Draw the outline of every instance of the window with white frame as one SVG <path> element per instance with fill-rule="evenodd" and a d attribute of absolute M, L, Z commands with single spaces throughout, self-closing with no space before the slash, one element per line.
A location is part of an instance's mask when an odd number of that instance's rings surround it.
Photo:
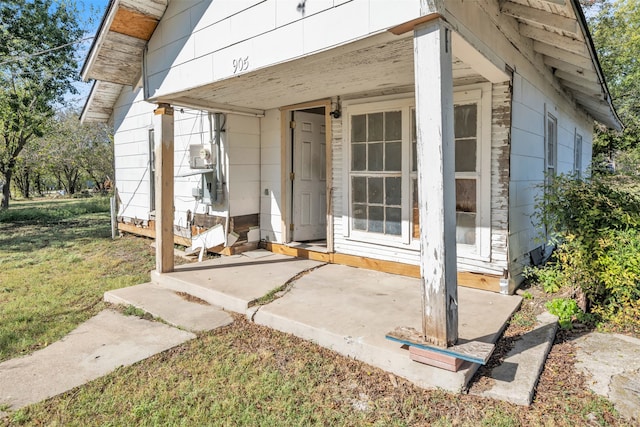
<path fill-rule="evenodd" d="M 557 126 L 557 120 L 551 113 L 547 113 L 546 118 L 545 145 L 545 157 L 546 177 L 549 184 L 556 174 L 557 156 L 557 137 L 558 133 Z"/>
<path fill-rule="evenodd" d="M 344 198 L 348 205 L 350 223 L 345 231 L 352 239 L 389 244 L 409 244 L 414 248 L 419 248 L 419 222 L 417 193 L 417 151 L 416 113 L 412 100 L 398 100 L 345 106 L 345 147 L 348 151 L 348 170 L 345 174 L 349 187 L 348 196 Z M 490 85 L 454 93 L 454 119 L 456 164 L 456 214 L 458 247 L 463 255 L 488 256 L 490 249 Z"/>
<path fill-rule="evenodd" d="M 385 236 L 402 236 L 402 144 L 403 113 L 401 109 L 350 115 L 351 164 L 350 173 L 352 230 L 379 234 Z"/>
<path fill-rule="evenodd" d="M 582 178 L 582 135 L 578 134 L 576 130 L 574 141 L 574 173 L 578 178 Z"/>

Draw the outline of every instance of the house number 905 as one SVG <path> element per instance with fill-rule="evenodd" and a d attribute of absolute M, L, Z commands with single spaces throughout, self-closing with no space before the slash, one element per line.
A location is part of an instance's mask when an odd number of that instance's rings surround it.
<path fill-rule="evenodd" d="M 243 58 L 242 57 L 235 59 L 232 62 L 233 68 L 233 72 L 234 74 L 248 70 L 249 66 L 249 57 L 247 56 Z"/>

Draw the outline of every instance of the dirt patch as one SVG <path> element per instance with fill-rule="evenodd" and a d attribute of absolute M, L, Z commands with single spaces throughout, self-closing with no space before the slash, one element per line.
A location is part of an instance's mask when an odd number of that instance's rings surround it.
<path fill-rule="evenodd" d="M 206 301 L 204 300 L 187 293 L 183 292 L 175 292 L 175 294 L 179 296 L 185 300 L 189 302 L 195 303 L 203 305 L 211 305 Z"/>

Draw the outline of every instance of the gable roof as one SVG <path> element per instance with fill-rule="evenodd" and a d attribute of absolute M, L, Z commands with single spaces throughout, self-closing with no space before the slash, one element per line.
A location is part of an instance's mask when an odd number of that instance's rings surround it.
<path fill-rule="evenodd" d="M 578 0 L 505 0 L 501 6 L 501 12 L 517 21 L 520 33 L 531 40 L 533 50 L 543 58 L 543 62 L 552 72 L 564 90 L 572 96 L 576 103 L 602 124 L 614 129 L 622 129 L 622 124 L 614 108 L 586 21 Z M 96 80 L 80 117 L 84 121 L 106 121 L 111 115 L 114 105 L 123 86 L 135 86 L 141 78 L 143 53 L 146 45 L 167 7 L 169 0 L 111 0 L 81 72 L 83 81 Z"/>

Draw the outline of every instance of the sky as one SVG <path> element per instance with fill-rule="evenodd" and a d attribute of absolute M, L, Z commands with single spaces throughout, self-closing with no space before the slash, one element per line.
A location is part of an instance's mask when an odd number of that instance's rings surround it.
<path fill-rule="evenodd" d="M 99 26 L 108 4 L 110 0 L 78 0 L 77 4 L 80 11 L 80 21 L 87 24 L 87 32 L 86 36 L 94 36 Z M 83 107 L 91 89 L 92 83 L 77 82 L 74 86 L 78 89 L 79 93 L 75 95 L 69 94 L 65 99 L 73 105 L 79 108 Z M 78 73 L 80 73 L 88 52 L 92 44 L 92 40 L 88 40 L 78 44 L 76 50 L 78 54 L 79 61 L 78 68 Z"/>

